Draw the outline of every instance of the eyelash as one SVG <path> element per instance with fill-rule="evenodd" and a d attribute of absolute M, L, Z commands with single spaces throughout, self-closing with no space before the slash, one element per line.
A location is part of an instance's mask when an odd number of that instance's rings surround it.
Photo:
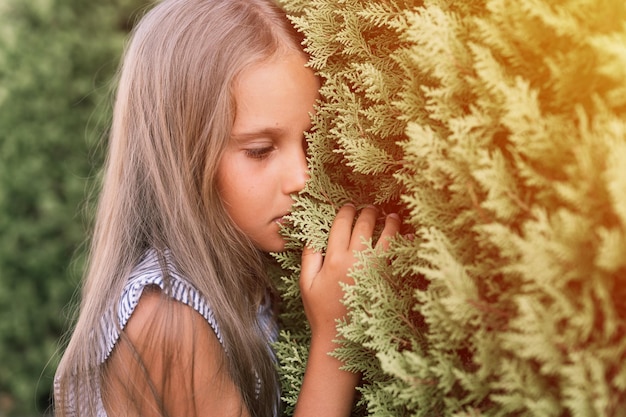
<path fill-rule="evenodd" d="M 273 146 L 266 146 L 268 147 L 246 149 L 245 152 L 246 156 L 250 158 L 259 160 L 263 160 L 269 157 L 271 152 L 276 148 Z M 305 137 L 303 137 L 302 142 L 302 146 L 306 154 L 308 151 L 308 145 L 307 141 Z"/>
<path fill-rule="evenodd" d="M 245 152 L 248 157 L 254 159 L 262 160 L 267 158 L 274 149 L 274 147 L 265 147 L 261 148 L 256 148 L 246 149 Z"/>

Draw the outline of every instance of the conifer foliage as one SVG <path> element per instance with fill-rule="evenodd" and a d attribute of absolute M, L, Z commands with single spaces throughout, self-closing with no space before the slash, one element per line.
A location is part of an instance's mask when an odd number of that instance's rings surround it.
<path fill-rule="evenodd" d="M 323 81 L 319 106 L 308 138 L 311 180 L 299 198 L 288 231 L 290 251 L 275 255 L 287 272 L 276 278 L 285 303 L 281 317 L 283 330 L 276 347 L 281 366 L 285 414 L 292 414 L 306 360 L 308 331 L 298 298 L 299 247 L 305 243 L 322 250 L 335 210 L 346 202 L 379 205 L 382 214 L 394 210 L 402 215 L 408 236 L 398 237 L 387 254 L 362 259 L 345 294 L 351 317 L 339 326 L 345 343 L 334 354 L 347 361 L 347 368 L 364 373 L 355 415 L 380 416 L 626 416 L 626 156 L 626 4 L 621 0 L 481 0 L 457 2 L 442 0 L 418 2 L 398 0 L 282 0 L 297 27 L 305 34 L 311 64 Z"/>

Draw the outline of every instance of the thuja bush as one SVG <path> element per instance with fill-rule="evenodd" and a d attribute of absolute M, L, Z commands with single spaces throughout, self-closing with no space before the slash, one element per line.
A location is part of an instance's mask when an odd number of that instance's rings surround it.
<path fill-rule="evenodd" d="M 343 346 L 333 353 L 346 362 L 346 368 L 363 374 L 354 415 L 389 416 L 626 416 L 626 120 L 626 4 L 621 0 L 564 0 L 402 1 L 282 0 L 297 27 L 304 33 L 311 66 L 322 79 L 321 97 L 308 139 L 311 180 L 297 199 L 291 225 L 284 231 L 289 238 L 289 250 L 275 255 L 285 271 L 275 275 L 283 300 L 281 337 L 276 346 L 281 366 L 285 414 L 292 414 L 305 366 L 310 335 L 298 296 L 299 250 L 305 243 L 323 251 L 335 210 L 346 202 L 378 205 L 382 214 L 393 211 L 401 213 L 405 228 L 387 253 L 361 257 L 344 300 L 350 312 L 345 322 L 339 323 Z"/>

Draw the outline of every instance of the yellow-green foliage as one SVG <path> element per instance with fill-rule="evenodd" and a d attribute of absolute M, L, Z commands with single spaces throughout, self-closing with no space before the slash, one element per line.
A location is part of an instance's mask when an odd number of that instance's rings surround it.
<path fill-rule="evenodd" d="M 285 6 L 304 35 L 312 65 L 324 81 L 321 100 L 309 141 L 312 180 L 298 200 L 289 234 L 294 251 L 278 255 L 283 267 L 292 273 L 278 281 L 285 300 L 282 338 L 276 346 L 281 364 L 286 414 L 291 414 L 306 361 L 308 334 L 298 297 L 299 248 L 303 241 L 322 249 L 335 209 L 346 202 L 380 205 L 382 212 L 399 211 L 412 238 L 398 238 L 388 255 L 391 263 L 364 257 L 345 299 L 352 312 L 341 330 L 347 341 L 335 354 L 346 361 L 349 369 L 363 372 L 364 380 L 354 415 L 391 416 L 626 416 L 626 119 L 626 5 L 623 0 L 545 0 L 423 1 L 283 0 Z"/>

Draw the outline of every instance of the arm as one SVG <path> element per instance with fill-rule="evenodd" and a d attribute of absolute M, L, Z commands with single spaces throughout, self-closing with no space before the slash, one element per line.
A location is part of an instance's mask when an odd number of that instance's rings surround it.
<path fill-rule="evenodd" d="M 332 417 L 348 416 L 352 408 L 355 392 L 360 376 L 340 369 L 343 363 L 329 355 L 338 345 L 334 342 L 337 338 L 336 321 L 346 316 L 346 307 L 342 304 L 343 292 L 339 282 L 351 283 L 348 274 L 355 261 L 354 252 L 366 249 L 362 239 L 371 239 L 376 221 L 377 211 L 372 207 L 363 209 L 353 228 L 352 224 L 356 214 L 355 206 L 347 205 L 340 210 L 331 228 L 326 256 L 306 248 L 303 253 L 300 286 L 306 314 L 311 326 L 312 338 L 302 389 L 299 396 L 295 413 L 295 417 L 320 416 Z M 397 216 L 391 215 L 385 219 L 385 226 L 376 247 L 386 251 L 389 239 L 399 231 L 400 222 Z"/>
<path fill-rule="evenodd" d="M 175 300 L 162 296 L 160 291 L 146 289 L 111 355 L 107 361 L 102 383 L 103 400 L 107 414 L 111 417 L 131 416 L 152 417 L 167 415 L 174 416 L 249 416 L 238 390 L 229 375 L 224 351 L 213 330 L 203 317 L 190 307 Z"/>
<path fill-rule="evenodd" d="M 210 325 L 192 308 L 177 301 L 162 296 L 160 292 L 146 290 L 107 362 L 102 381 L 102 393 L 106 411 L 110 417 L 132 416 L 153 417 L 165 415 L 178 416 L 249 416 L 239 391 L 230 377 L 224 351 Z M 309 249 L 304 250 L 302 263 L 301 288 L 307 317 L 311 323 L 312 339 L 304 380 L 295 413 L 296 417 L 319 416 L 331 417 L 350 415 L 359 375 L 340 370 L 342 363 L 329 355 L 337 346 L 336 320 L 345 316 L 345 307 L 341 302 L 344 293 L 338 282 L 349 282 L 347 275 L 355 260 L 354 251 L 363 249 L 362 238 L 370 238 L 376 221 L 376 209 L 370 208 L 364 209 L 353 230 L 352 224 L 357 211 L 353 206 L 346 206 L 340 210 L 331 230 L 326 259 Z M 399 219 L 388 216 L 385 227 L 377 246 L 386 249 L 388 237 L 393 236 L 399 228 Z"/>

